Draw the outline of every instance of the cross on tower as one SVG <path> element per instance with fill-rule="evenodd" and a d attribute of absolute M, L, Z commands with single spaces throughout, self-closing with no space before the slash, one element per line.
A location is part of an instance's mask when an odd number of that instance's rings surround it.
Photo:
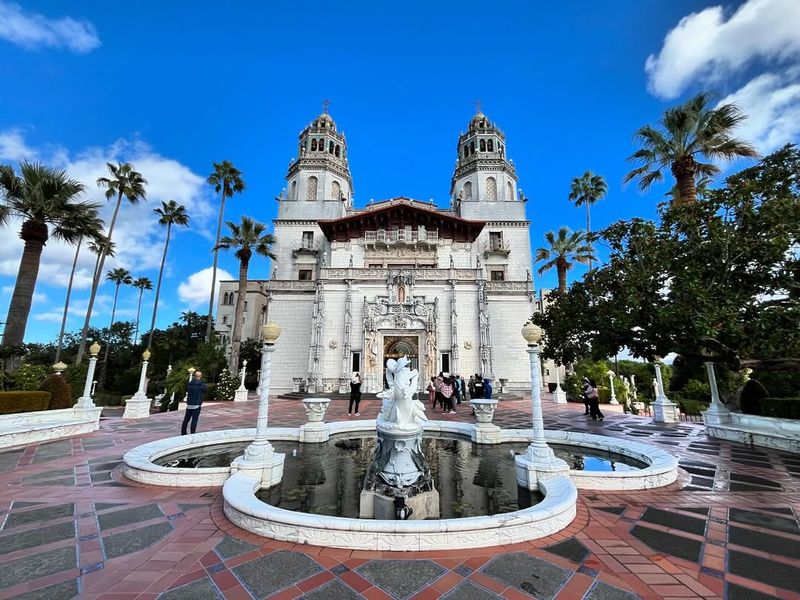
<path fill-rule="evenodd" d="M 328 110 L 330 103 L 331 102 L 327 99 L 325 99 L 322 101 L 323 111 L 325 114 L 328 114 Z"/>
<path fill-rule="evenodd" d="M 476 114 L 479 113 L 481 113 L 481 106 L 482 104 L 480 99 L 479 99 L 474 102 L 476 109 Z"/>

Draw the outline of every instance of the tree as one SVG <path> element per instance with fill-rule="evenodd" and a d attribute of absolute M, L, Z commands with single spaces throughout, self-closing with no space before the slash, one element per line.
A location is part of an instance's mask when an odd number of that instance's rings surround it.
<path fill-rule="evenodd" d="M 167 232 L 160 267 L 156 290 L 150 329 L 147 345 L 148 350 L 152 347 L 153 335 L 157 313 L 164 268 L 169 245 L 172 225 L 174 224 L 188 227 L 189 218 L 183 205 L 178 205 L 173 199 L 168 202 L 162 202 L 162 207 L 154 209 L 154 212 L 159 215 L 159 224 L 167 226 Z"/>
<path fill-rule="evenodd" d="M 546 262 L 537 271 L 539 275 L 555 267 L 558 275 L 558 288 L 561 293 L 565 292 L 567 288 L 567 272 L 577 263 L 587 264 L 594 259 L 591 247 L 585 243 L 586 239 L 585 234 L 579 231 L 573 232 L 566 226 L 561 226 L 557 235 L 552 231 L 546 232 L 544 237 L 550 246 L 538 248 L 535 253 L 535 262 Z"/>
<path fill-rule="evenodd" d="M 277 241 L 272 234 L 264 233 L 267 226 L 243 215 L 239 224 L 232 222 L 227 222 L 231 235 L 222 237 L 215 249 L 227 250 L 231 248 L 236 248 L 235 257 L 240 261 L 239 276 L 239 284 L 231 340 L 231 351 L 229 361 L 229 370 L 234 373 L 238 370 L 242 323 L 247 286 L 247 278 L 249 263 L 254 254 L 275 260 L 276 256 L 272 251 L 272 247 Z"/>
<path fill-rule="evenodd" d="M 146 277 L 138 277 L 133 281 L 132 285 L 139 290 L 137 306 L 137 314 L 135 324 L 135 332 L 133 345 L 137 345 L 138 341 L 140 326 L 140 314 L 143 291 L 153 289 L 152 281 Z"/>
<path fill-rule="evenodd" d="M 593 174 L 590 170 L 580 177 L 573 178 L 570 191 L 569 198 L 577 207 L 584 205 L 586 206 L 586 236 L 587 244 L 591 249 L 591 229 L 590 208 L 592 205 L 605 197 L 607 193 L 607 184 L 605 180 L 602 176 Z M 592 262 L 590 258 L 588 265 L 591 271 L 592 266 Z"/>
<path fill-rule="evenodd" d="M 709 191 L 703 202 L 673 204 L 662 209 L 659 222 L 636 219 L 615 223 L 601 233 L 610 248 L 609 261 L 562 294 L 555 294 L 545 314 L 535 314 L 535 321 L 545 329 L 545 356 L 569 362 L 585 356 L 610 357 L 625 346 L 633 356 L 651 359 L 674 352 L 691 361 L 703 361 L 701 354 L 706 349 L 732 369 L 800 367 L 800 254 L 800 150 L 788 145 L 752 167 L 727 177 L 724 187 Z"/>
<path fill-rule="evenodd" d="M 89 239 L 97 244 L 103 244 L 105 239 L 102 233 L 104 225 L 103 221 L 98 217 L 98 213 L 95 209 L 83 219 L 79 219 L 74 225 L 70 223 L 70 227 L 76 226 L 81 234 L 76 243 L 76 249 L 72 265 L 66 294 L 64 307 L 54 363 L 60 362 L 63 341 L 63 337 L 65 330 L 74 278 L 80 251 L 84 239 Z"/>
<path fill-rule="evenodd" d="M 83 218 L 89 219 L 98 206 L 92 203 L 78 202 L 77 198 L 84 192 L 84 184 L 69 178 L 65 171 L 51 168 L 41 164 L 23 161 L 18 175 L 11 166 L 0 165 L 0 191 L 3 197 L 0 221 L 6 220 L 9 216 L 17 216 L 23 220 L 19 235 L 24 243 L 24 247 L 15 284 L 8 311 L 2 345 L 8 347 L 22 345 L 38 276 L 42 252 L 50 236 L 71 243 L 77 242 L 86 231 L 76 224 Z"/>
<path fill-rule="evenodd" d="M 229 161 L 225 160 L 220 163 L 213 163 L 214 172 L 208 176 L 207 182 L 214 187 L 215 192 L 220 194 L 220 207 L 218 219 L 218 224 L 213 252 L 212 276 L 206 332 L 206 341 L 210 343 L 211 339 L 213 320 L 213 312 L 215 296 L 216 275 L 221 232 L 223 220 L 225 203 L 233 194 L 243 192 L 247 186 L 241 177 L 242 173 Z"/>
<path fill-rule="evenodd" d="M 132 285 L 133 279 L 129 271 L 123 268 L 117 268 L 110 271 L 106 274 L 106 280 L 115 283 L 115 291 L 109 328 L 109 332 L 113 328 L 119 289 L 121 285 Z M 104 351 L 103 368 L 101 379 L 101 388 L 103 385 L 107 370 L 107 364 L 110 348 L 110 344 L 106 343 Z"/>
<path fill-rule="evenodd" d="M 111 178 L 101 177 L 97 179 L 98 187 L 106 189 L 106 199 L 110 200 L 116 197 L 116 204 L 106 238 L 109 245 L 112 241 L 113 233 L 123 198 L 127 199 L 130 204 L 136 204 L 141 200 L 146 199 L 146 190 L 147 180 L 128 163 L 107 164 Z M 95 300 L 108 251 L 107 245 L 99 256 L 98 266 L 95 273 L 77 355 L 76 360 L 76 365 L 80 363 L 85 352 L 88 332 Z"/>
<path fill-rule="evenodd" d="M 696 182 L 698 177 L 719 175 L 722 169 L 713 162 L 699 162 L 703 158 L 713 161 L 731 161 L 740 157 L 757 157 L 757 151 L 748 143 L 733 137 L 734 130 L 746 117 L 735 104 L 723 104 L 714 109 L 709 107 L 712 97 L 710 93 L 703 92 L 679 106 L 668 109 L 660 121 L 660 129 L 647 125 L 639 129 L 633 136 L 642 147 L 633 153 L 627 160 L 642 164 L 625 175 L 624 182 L 638 179 L 640 189 L 647 190 L 655 182 L 663 180 L 663 170 L 669 167 L 677 183 L 678 193 L 674 198 L 677 203 L 694 203 L 696 199 Z"/>

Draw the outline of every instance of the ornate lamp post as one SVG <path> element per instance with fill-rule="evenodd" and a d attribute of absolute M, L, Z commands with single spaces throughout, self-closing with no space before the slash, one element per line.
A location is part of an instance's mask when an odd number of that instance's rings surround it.
<path fill-rule="evenodd" d="M 618 405 L 619 403 L 616 396 L 615 392 L 614 383 L 614 379 L 616 375 L 613 370 L 608 370 L 606 374 L 609 378 L 610 384 L 610 390 L 611 394 L 609 403 L 613 405 Z"/>
<path fill-rule="evenodd" d="M 55 374 L 60 376 L 63 371 L 67 368 L 66 364 L 60 361 L 51 366 L 53 367 L 52 368 L 55 373 Z"/>
<path fill-rule="evenodd" d="M 539 481 L 568 473 L 569 467 L 565 461 L 556 457 L 553 451 L 546 443 L 544 432 L 541 397 L 541 369 L 539 355 L 540 350 L 539 343 L 542 337 L 542 329 L 535 324 L 529 323 L 522 328 L 522 334 L 528 345 L 527 351 L 530 357 L 531 383 L 531 399 L 533 438 L 531 443 L 524 454 L 515 457 L 518 484 L 532 490 L 539 489 Z"/>
<path fill-rule="evenodd" d="M 93 388 L 93 378 L 97 361 L 97 357 L 102 347 L 95 341 L 89 348 L 89 352 L 90 356 L 85 384 L 83 393 L 74 406 L 75 409 L 92 409 L 96 408 L 92 398 Z"/>
<path fill-rule="evenodd" d="M 240 373 L 241 379 L 239 388 L 236 390 L 234 400 L 238 402 L 248 400 L 248 392 L 245 386 L 245 380 L 247 361 L 246 358 L 243 362 L 243 366 Z"/>
<path fill-rule="evenodd" d="M 661 370 L 661 359 L 657 356 L 654 365 L 656 380 L 656 398 L 653 406 L 654 422 L 673 423 L 679 422 L 678 408 L 676 404 L 668 399 L 665 395 Z"/>
<path fill-rule="evenodd" d="M 151 354 L 149 350 L 145 350 L 142 355 L 143 360 L 138 389 L 135 395 L 127 401 L 123 418 L 127 418 L 136 419 L 149 417 L 151 401 L 146 395 L 147 369 Z"/>
<path fill-rule="evenodd" d="M 275 343 L 281 334 L 281 329 L 275 322 L 269 322 L 261 326 L 262 352 L 261 368 L 262 382 L 260 396 L 255 440 L 246 448 L 244 455 L 236 458 L 232 464 L 232 471 L 241 471 L 261 481 L 262 487 L 270 487 L 281 481 L 285 455 L 275 452 L 268 439 L 268 426 L 269 392 L 271 376 L 271 355 L 275 348 Z"/>
<path fill-rule="evenodd" d="M 701 353 L 706 360 L 704 362 L 707 372 L 711 395 L 711 403 L 708 409 L 702 413 L 705 424 L 710 425 L 727 423 L 731 421 L 730 411 L 720 402 L 713 361 L 713 352 L 707 348 L 702 348 Z"/>

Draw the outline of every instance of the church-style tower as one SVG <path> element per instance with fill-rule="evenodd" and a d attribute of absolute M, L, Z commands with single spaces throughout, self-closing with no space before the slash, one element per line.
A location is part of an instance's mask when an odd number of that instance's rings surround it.
<path fill-rule="evenodd" d="M 324 112 L 315 119 L 299 134 L 298 157 L 291 162 L 286 176 L 287 188 L 280 196 L 281 206 L 279 210 L 279 218 L 334 218 L 344 215 L 347 209 L 352 208 L 353 185 L 347 158 L 347 145 L 343 133 L 337 131 L 336 124 L 328 113 L 326 105 Z"/>
<path fill-rule="evenodd" d="M 479 110 L 469 122 L 467 131 L 459 136 L 457 148 L 457 159 L 450 190 L 452 206 L 464 218 L 496 218 L 498 211 L 514 214 L 518 212 L 524 219 L 524 206 L 520 200 L 517 188 L 517 176 L 513 163 L 506 158 L 506 142 L 504 133 Z"/>

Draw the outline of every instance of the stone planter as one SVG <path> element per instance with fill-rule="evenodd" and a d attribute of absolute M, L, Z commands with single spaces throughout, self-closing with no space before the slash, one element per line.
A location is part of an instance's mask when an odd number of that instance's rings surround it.
<path fill-rule="evenodd" d="M 303 378 L 297 377 L 293 378 L 292 379 L 293 385 L 292 392 L 295 393 L 299 393 L 301 384 L 302 384 Z"/>
<path fill-rule="evenodd" d="M 322 423 L 325 415 L 330 403 L 330 398 L 308 398 L 303 400 L 307 421 L 311 423 Z"/>
<path fill-rule="evenodd" d="M 330 399 L 326 398 L 308 398 L 303 400 L 305 410 L 308 422 L 300 427 L 300 441 L 304 443 L 319 443 L 327 441 L 330 435 L 329 430 L 329 425 L 323 422 L 325 415 L 330 403 Z"/>
<path fill-rule="evenodd" d="M 478 424 L 491 424 L 498 402 L 497 400 L 483 400 L 471 400 L 470 403 L 475 413 L 475 416 Z"/>
<path fill-rule="evenodd" d="M 500 428 L 491 423 L 497 406 L 498 400 L 492 400 L 480 399 L 478 400 L 471 400 L 470 403 L 474 411 L 477 423 L 476 423 L 473 441 L 480 444 L 495 444 L 500 443 L 501 433 Z"/>

